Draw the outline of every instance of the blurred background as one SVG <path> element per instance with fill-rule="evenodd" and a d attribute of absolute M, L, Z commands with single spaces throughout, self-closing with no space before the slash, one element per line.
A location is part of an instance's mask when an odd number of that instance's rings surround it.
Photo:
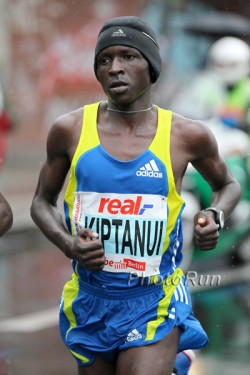
<path fill-rule="evenodd" d="M 198 174 L 190 167 L 184 180 L 183 193 L 187 206 L 184 212 L 184 267 L 193 297 L 194 310 L 209 335 L 210 343 L 205 349 L 196 353 L 196 358 L 192 366 L 192 375 L 231 374 L 245 375 L 250 373 L 250 175 L 250 148 L 249 144 L 250 114 L 250 85 L 249 81 L 250 59 L 250 3 L 246 0 L 140 0 L 136 1 L 122 0 L 84 0 L 0 0 L 0 190 L 11 204 L 14 215 L 14 226 L 0 241 L 0 375 L 58 375 L 75 374 L 75 363 L 61 342 L 57 324 L 57 312 L 62 286 L 72 273 L 70 263 L 39 231 L 30 219 L 29 209 L 36 185 L 40 168 L 45 158 L 46 139 L 49 128 L 58 115 L 103 98 L 102 90 L 93 73 L 94 49 L 98 32 L 101 26 L 108 18 L 123 15 L 138 15 L 148 21 L 157 33 L 161 48 L 163 68 L 159 81 L 154 88 L 155 102 L 180 114 L 205 121 L 217 137 L 219 148 L 242 187 L 243 192 L 241 202 L 222 231 L 219 245 L 214 252 L 204 253 L 194 249 L 192 231 L 193 213 L 209 205 L 211 190 Z M 62 209 L 62 196 L 58 205 Z"/>

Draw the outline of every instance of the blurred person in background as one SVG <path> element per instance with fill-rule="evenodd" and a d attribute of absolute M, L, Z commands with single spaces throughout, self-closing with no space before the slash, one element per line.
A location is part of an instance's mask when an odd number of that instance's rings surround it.
<path fill-rule="evenodd" d="M 184 116 L 204 121 L 213 133 L 216 139 L 220 153 L 224 158 L 241 186 L 242 192 L 241 201 L 226 224 L 230 227 L 231 237 L 235 244 L 233 252 L 227 244 L 227 233 L 222 231 L 218 254 L 229 254 L 224 256 L 225 266 L 227 266 L 228 259 L 236 259 L 240 261 L 250 258 L 245 253 L 243 243 L 247 241 L 249 230 L 248 225 L 243 231 L 243 222 L 249 223 L 250 195 L 249 197 L 250 181 L 249 177 L 250 123 L 250 48 L 248 44 L 239 38 L 226 36 L 216 40 L 209 48 L 204 69 L 191 76 L 173 98 L 172 102 L 168 104 L 171 108 Z M 190 163 L 184 177 L 183 188 L 183 194 L 186 193 L 187 208 L 184 212 L 184 230 L 185 238 L 190 233 L 189 229 L 193 214 L 191 208 L 197 205 L 202 209 L 207 206 L 210 199 L 210 190 L 208 184 L 200 176 Z M 194 247 L 192 236 L 190 250 Z M 198 255 L 191 251 L 192 256 Z"/>
<path fill-rule="evenodd" d="M 182 224 L 181 217 L 185 204 L 181 194 L 182 180 L 188 164 L 192 163 L 209 183 L 213 191 L 211 206 L 194 216 L 194 228 L 197 245 L 200 249 L 206 251 L 214 249 L 219 239 L 219 230 L 224 226 L 224 218 L 230 215 L 240 199 L 240 186 L 219 154 L 216 141 L 212 133 L 203 123 L 191 120 L 152 104 L 152 86 L 157 80 L 161 71 L 161 59 L 157 40 L 152 28 L 139 17 L 127 16 L 108 20 L 100 30 L 95 50 L 94 70 L 106 96 L 105 100 L 85 106 L 58 118 L 52 126 L 47 139 L 47 159 L 42 168 L 31 208 L 32 218 L 41 230 L 72 262 L 73 272 L 72 278 L 64 287 L 60 308 L 60 326 L 62 338 L 77 362 L 79 375 L 128 375 L 169 375 L 174 372 L 186 375 L 191 362 L 187 365 L 182 356 L 176 357 L 177 352 L 204 347 L 209 339 L 199 322 L 194 316 L 188 286 L 180 266 L 182 261 Z M 69 170 L 70 177 L 65 195 L 65 222 L 57 207 L 57 201 Z"/>
<path fill-rule="evenodd" d="M 13 128 L 13 123 L 10 112 L 7 108 L 6 100 L 6 96 L 0 81 L 0 171 L 2 167 L 3 167 L 6 155 L 7 147 L 7 138 L 9 131 Z M 13 221 L 13 215 L 11 207 L 5 197 L 0 192 L 0 237 L 4 234 L 11 228 Z"/>
<path fill-rule="evenodd" d="M 192 78 L 187 84 L 172 100 L 171 107 L 183 115 L 197 119 L 208 120 L 215 117 L 219 119 L 224 124 L 232 128 L 238 128 L 248 132 L 250 127 L 250 48 L 247 43 L 240 39 L 235 37 L 223 37 L 213 43 L 209 49 L 205 69 Z"/>
<path fill-rule="evenodd" d="M 9 204 L 6 199 L 3 195 L 4 194 L 0 193 L 0 237 L 4 234 L 11 228 L 13 221 L 13 215 L 12 210 Z"/>
<path fill-rule="evenodd" d="M 5 96 L 4 91 L 0 80 L 0 171 L 2 167 L 3 167 L 6 156 L 7 146 L 7 137 L 9 133 L 9 132 L 13 127 L 14 122 L 13 121 L 12 115 L 7 107 L 6 98 L 6 94 Z"/>
<path fill-rule="evenodd" d="M 250 140 L 249 136 L 250 132 L 250 48 L 247 43 L 240 39 L 235 37 L 223 37 L 214 42 L 209 49 L 205 70 L 192 77 L 185 87 L 176 94 L 169 105 L 171 108 L 184 116 L 205 121 L 207 125 L 211 128 L 217 140 L 220 152 L 224 157 L 235 155 L 245 155 L 249 154 Z"/>
<path fill-rule="evenodd" d="M 215 115 L 226 125 L 233 128 L 238 128 L 248 132 L 250 131 L 250 79 L 249 75 L 250 71 L 250 46 L 242 40 L 234 37 L 225 37 L 216 41 L 211 47 L 208 58 L 208 67 L 214 74 L 215 78 L 219 84 L 218 91 L 213 93 L 211 91 L 211 98 L 214 94 Z"/>

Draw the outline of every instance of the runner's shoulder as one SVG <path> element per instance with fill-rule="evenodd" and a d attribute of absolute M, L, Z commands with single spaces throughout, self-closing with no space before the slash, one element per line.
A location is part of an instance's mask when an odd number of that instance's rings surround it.
<path fill-rule="evenodd" d="M 81 126 L 82 122 L 83 113 L 83 109 L 82 107 L 72 111 L 71 111 L 60 116 L 55 120 L 51 127 L 52 132 L 53 131 L 60 132 L 64 132 L 71 131 L 80 126 Z"/>
<path fill-rule="evenodd" d="M 202 121 L 198 120 L 194 120 L 180 115 L 176 113 L 173 113 L 172 124 L 172 136 L 177 137 L 186 145 L 191 147 L 193 150 L 200 151 L 200 150 L 204 152 L 204 147 L 214 146 L 216 142 L 213 134 L 208 125 Z"/>

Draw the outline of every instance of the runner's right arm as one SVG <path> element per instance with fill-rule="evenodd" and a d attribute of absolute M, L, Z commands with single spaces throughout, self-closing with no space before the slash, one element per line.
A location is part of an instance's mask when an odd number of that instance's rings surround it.
<path fill-rule="evenodd" d="M 104 262 L 104 253 L 102 244 L 100 240 L 91 241 L 91 238 L 99 237 L 89 229 L 83 229 L 73 238 L 65 226 L 62 216 L 57 206 L 58 197 L 62 189 L 70 167 L 70 159 L 68 151 L 72 145 L 72 127 L 66 116 L 60 119 L 52 126 L 47 139 L 47 159 L 40 172 L 38 183 L 31 207 L 31 214 L 32 218 L 36 224 L 48 239 L 64 253 L 68 258 L 73 259 L 82 263 L 84 267 L 90 270 L 98 270 L 103 268 Z"/>

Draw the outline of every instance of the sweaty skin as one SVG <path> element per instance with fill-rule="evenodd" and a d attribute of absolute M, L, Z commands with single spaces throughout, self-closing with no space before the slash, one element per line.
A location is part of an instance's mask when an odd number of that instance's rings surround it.
<path fill-rule="evenodd" d="M 138 111 L 152 106 L 151 92 L 152 88 L 149 64 L 138 50 L 124 46 L 113 46 L 105 49 L 100 53 L 97 59 L 97 76 L 109 101 L 100 103 L 97 122 L 100 141 L 105 150 L 114 157 L 123 161 L 132 160 L 147 149 L 155 136 L 157 124 L 157 106 L 148 111 L 130 114 L 107 111 L 107 106 L 114 109 L 125 111 Z M 69 258 L 78 261 L 88 270 L 102 270 L 105 260 L 103 246 L 97 234 L 88 229 L 83 229 L 74 238 L 69 234 L 57 207 L 57 201 L 64 184 L 80 136 L 82 124 L 83 107 L 62 116 L 55 121 L 49 133 L 47 143 L 47 159 L 41 170 L 37 187 L 32 204 L 31 211 L 32 218 L 47 237 L 54 244 Z M 189 162 L 197 169 L 210 185 L 212 189 L 212 197 L 211 206 L 215 206 L 223 210 L 226 218 L 230 215 L 240 198 L 240 186 L 231 174 L 228 167 L 219 154 L 216 140 L 207 126 L 201 122 L 188 119 L 174 113 L 172 120 L 172 128 L 170 141 L 172 166 L 177 192 L 181 194 L 182 180 Z M 101 358 L 97 358 L 92 365 L 78 368 L 78 375 L 92 375 L 100 373 L 104 375 L 123 375 L 128 374 L 139 375 L 171 375 L 179 339 L 179 331 L 176 327 L 164 340 L 154 344 L 134 349 L 128 349 L 119 353 L 116 364 L 104 362 Z M 198 247 L 202 250 L 211 250 L 217 245 L 219 234 L 212 212 L 198 212 L 194 217 L 195 229 L 195 236 Z"/>

